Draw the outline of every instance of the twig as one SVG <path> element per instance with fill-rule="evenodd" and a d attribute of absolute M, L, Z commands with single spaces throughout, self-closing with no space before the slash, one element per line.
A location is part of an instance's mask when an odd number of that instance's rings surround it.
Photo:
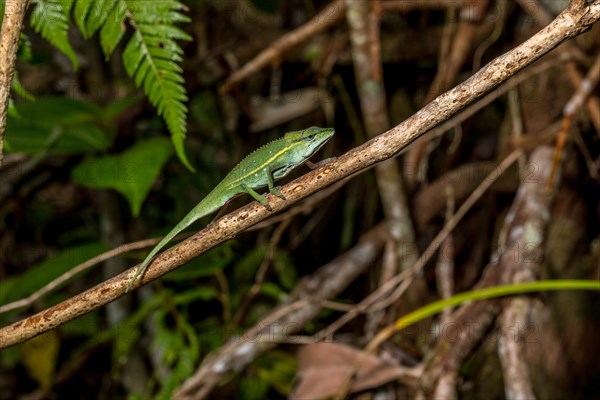
<path fill-rule="evenodd" d="M 20 308 L 32 305 L 37 300 L 51 292 L 75 276 L 89 269 L 98 264 L 118 255 L 132 251 L 149 247 L 157 244 L 161 238 L 153 238 L 124 244 L 103 253 L 88 260 L 74 267 L 47 284 L 37 291 L 26 297 L 10 303 L 0 306 L 0 314 L 5 313 Z M 188 234 L 182 234 L 175 237 L 174 241 L 190 235 Z"/>
<path fill-rule="evenodd" d="M 283 200 L 269 194 L 268 199 L 273 211 L 277 212 L 321 189 L 354 173 L 363 170 L 372 165 L 395 156 L 404 148 L 433 127 L 460 111 L 563 42 L 588 30 L 600 19 L 600 0 L 588 5 L 584 2 L 574 2 L 552 22 L 529 39 L 510 51 L 496 58 L 463 83 L 441 95 L 414 115 L 390 130 L 353 149 L 325 165 L 312 171 L 284 186 L 281 191 L 288 200 Z M 84 314 L 99 308 L 123 295 L 138 266 L 129 270 L 86 291 L 32 316 L 0 329 L 0 348 L 8 347 L 55 328 Z M 271 214 L 260 204 L 254 202 L 249 205 L 227 215 L 180 244 L 160 254 L 141 278 L 137 280 L 134 287 L 148 283 L 196 257 L 211 248 L 238 234 Z"/>
<path fill-rule="evenodd" d="M 344 0 L 335 0 L 307 23 L 295 30 L 286 34 L 260 53 L 241 68 L 233 73 L 225 82 L 221 87 L 221 92 L 225 93 L 231 90 L 231 88 L 270 63 L 277 62 L 283 53 L 296 46 L 303 43 L 309 38 L 325 30 L 339 21 L 343 19 L 345 7 Z"/>
<path fill-rule="evenodd" d="M 575 93 L 572 96 L 563 109 L 563 120 L 561 131 L 557 138 L 552 169 L 548 183 L 548 188 L 551 189 L 551 185 L 558 170 L 561 159 L 561 154 L 564 148 L 570 129 L 572 121 L 576 113 L 582 106 L 586 100 L 590 95 L 600 80 L 600 53 L 596 58 L 594 63 L 586 76 L 581 82 Z"/>
<path fill-rule="evenodd" d="M 3 153 L 4 135 L 6 127 L 6 122 L 8 105 L 15 64 L 19 38 L 28 3 L 28 0 L 12 0 L 4 3 L 4 14 L 0 31 L 0 168 L 3 164 Z"/>
<path fill-rule="evenodd" d="M 552 16 L 542 4 L 535 0 L 516 0 L 523 9 L 541 26 L 545 26 L 552 20 Z M 589 115 L 599 136 L 600 134 L 600 102 L 597 97 L 591 96 L 586 103 Z M 575 88 L 579 88 L 583 79 L 574 62 L 568 62 L 566 65 L 568 76 Z M 578 55 L 582 55 L 582 52 L 576 43 L 569 42 L 564 46 L 568 51 Z M 579 1 L 577 2 L 580 4 L 583 2 Z"/>

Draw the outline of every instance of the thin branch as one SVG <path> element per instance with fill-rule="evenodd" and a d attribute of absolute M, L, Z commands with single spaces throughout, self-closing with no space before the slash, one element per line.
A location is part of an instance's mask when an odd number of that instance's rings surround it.
<path fill-rule="evenodd" d="M 600 53 L 596 59 L 585 78 L 582 80 L 577 89 L 563 109 L 563 116 L 561 132 L 558 136 L 554 154 L 554 162 L 550 178 L 551 183 L 558 169 L 561 159 L 561 154 L 565 146 L 566 141 L 568 137 L 573 119 L 575 115 L 583 105 L 596 87 L 600 78 Z"/>
<path fill-rule="evenodd" d="M 20 308 L 32 305 L 37 300 L 51 292 L 65 283 L 75 276 L 91 268 L 100 263 L 122 254 L 132 251 L 146 248 L 157 244 L 161 238 L 152 238 L 124 244 L 96 256 L 79 264 L 50 282 L 37 291 L 26 297 L 10 303 L 0 306 L 0 314 L 5 313 Z M 173 239 L 177 240 L 190 235 L 188 234 L 182 234 Z"/>
<path fill-rule="evenodd" d="M 463 83 L 438 97 L 414 115 L 390 130 L 355 148 L 325 165 L 306 174 L 283 187 L 281 191 L 286 197 L 286 202 L 273 195 L 267 196 L 273 212 L 278 212 L 317 191 L 354 173 L 365 169 L 372 165 L 393 157 L 423 134 L 492 90 L 515 74 L 567 40 L 590 29 L 592 25 L 600 19 L 600 0 L 589 4 L 574 2 L 550 24 L 516 48 L 496 58 Z M 125 294 L 125 290 L 137 267 L 135 266 L 129 270 L 78 295 L 64 301 L 37 314 L 0 329 L 0 348 L 8 347 L 55 328 L 84 314 L 99 308 Z M 182 265 L 206 251 L 238 234 L 271 214 L 260 204 L 253 202 L 247 206 L 235 211 L 212 224 L 179 245 L 164 252 L 158 256 L 143 276 L 134 283 L 135 287 L 148 283 Z"/>
<path fill-rule="evenodd" d="M 307 23 L 295 30 L 286 34 L 260 53 L 249 62 L 230 76 L 221 87 L 220 91 L 225 93 L 231 90 L 233 86 L 239 83 L 269 64 L 277 62 L 282 54 L 286 51 L 305 42 L 311 37 L 323 31 L 344 18 L 345 5 L 343 0 L 335 0 Z"/>
<path fill-rule="evenodd" d="M 3 164 L 3 149 L 7 112 L 11 85 L 13 77 L 19 38 L 28 3 L 28 0 L 13 0 L 5 2 L 4 14 L 0 34 L 0 168 Z"/>

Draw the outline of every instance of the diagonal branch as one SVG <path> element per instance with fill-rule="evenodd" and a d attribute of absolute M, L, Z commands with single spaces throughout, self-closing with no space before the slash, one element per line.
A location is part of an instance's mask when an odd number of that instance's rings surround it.
<path fill-rule="evenodd" d="M 420 136 L 483 96 L 563 42 L 588 30 L 600 19 L 600 0 L 587 5 L 579 1 L 572 2 L 569 7 L 547 26 L 519 46 L 492 61 L 466 81 L 438 97 L 414 115 L 390 130 L 355 148 L 320 168 L 314 170 L 284 186 L 281 191 L 287 197 L 286 202 L 270 194 L 268 198 L 274 212 L 280 211 L 286 207 L 333 183 L 374 164 L 393 157 Z M 5 348 L 57 327 L 86 313 L 101 307 L 123 295 L 129 281 L 135 273 L 135 267 L 82 293 L 32 316 L 0 329 L 0 348 Z M 136 282 L 135 287 L 148 283 L 167 273 L 209 249 L 233 237 L 271 214 L 261 204 L 254 203 L 235 211 L 212 224 L 179 245 L 162 253 L 149 268 L 144 276 Z"/>

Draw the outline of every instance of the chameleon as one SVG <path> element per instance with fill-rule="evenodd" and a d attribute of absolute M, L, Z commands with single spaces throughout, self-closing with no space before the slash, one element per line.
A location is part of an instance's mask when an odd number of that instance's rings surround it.
<path fill-rule="evenodd" d="M 162 248 L 166 245 L 179 233 L 197 220 L 218 210 L 230 200 L 240 194 L 248 194 L 263 205 L 268 211 L 273 211 L 265 196 L 253 190 L 267 186 L 270 193 L 284 200 L 285 197 L 274 184 L 274 181 L 285 176 L 296 167 L 305 162 L 309 163 L 308 159 L 322 147 L 335 133 L 333 128 L 311 127 L 303 130 L 288 132 L 281 138 L 269 142 L 248 155 L 233 168 L 220 183 L 189 212 L 148 254 L 136 271 L 126 290 L 127 293 L 138 276 L 147 268 L 150 262 Z"/>

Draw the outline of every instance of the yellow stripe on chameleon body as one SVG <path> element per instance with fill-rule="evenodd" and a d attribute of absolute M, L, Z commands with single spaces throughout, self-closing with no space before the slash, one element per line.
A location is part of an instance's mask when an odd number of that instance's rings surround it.
<path fill-rule="evenodd" d="M 263 163 L 260 166 L 234 181 L 229 183 L 226 187 L 228 189 L 234 186 L 241 181 L 245 180 L 248 177 L 262 170 L 266 166 L 272 163 L 275 159 L 295 146 L 296 146 L 302 143 L 298 141 L 292 143 L 275 154 L 270 158 Z"/>

